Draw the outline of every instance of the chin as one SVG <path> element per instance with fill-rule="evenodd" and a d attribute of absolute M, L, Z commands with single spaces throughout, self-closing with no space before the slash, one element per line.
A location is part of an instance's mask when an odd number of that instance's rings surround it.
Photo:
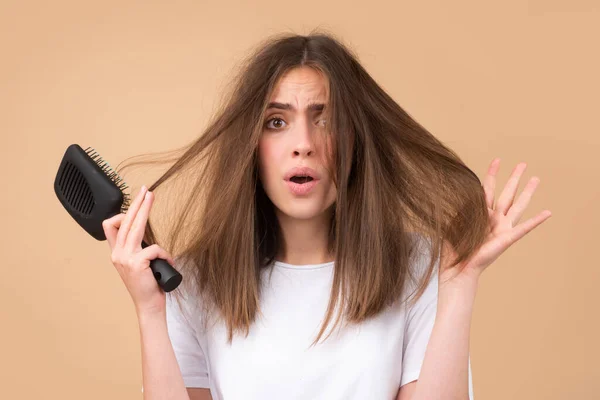
<path fill-rule="evenodd" d="M 324 205 L 308 204 L 302 206 L 298 205 L 287 204 L 286 206 L 282 207 L 277 207 L 281 213 L 290 218 L 301 220 L 309 220 L 319 216 L 325 212 L 325 208 Z"/>

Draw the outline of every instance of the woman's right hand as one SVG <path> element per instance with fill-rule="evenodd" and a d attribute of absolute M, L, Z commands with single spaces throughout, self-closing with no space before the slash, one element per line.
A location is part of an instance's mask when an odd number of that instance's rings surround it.
<path fill-rule="evenodd" d="M 150 268 L 150 261 L 156 258 L 166 259 L 172 266 L 175 263 L 167 251 L 155 244 L 142 249 L 142 242 L 151 206 L 155 195 L 143 186 L 125 214 L 121 213 L 103 221 L 102 225 L 111 250 L 111 260 L 118 272 L 133 300 L 138 317 L 142 314 L 155 313 L 164 313 L 166 309 L 166 300 L 165 293 L 159 285 Z"/>

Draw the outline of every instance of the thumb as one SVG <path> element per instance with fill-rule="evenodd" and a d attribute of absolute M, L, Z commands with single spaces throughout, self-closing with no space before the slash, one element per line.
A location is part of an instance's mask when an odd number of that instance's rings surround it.
<path fill-rule="evenodd" d="M 102 225 L 107 241 L 111 249 L 113 249 L 115 244 L 118 231 L 123 220 L 126 214 L 122 213 L 119 213 L 108 219 L 103 220 Z"/>

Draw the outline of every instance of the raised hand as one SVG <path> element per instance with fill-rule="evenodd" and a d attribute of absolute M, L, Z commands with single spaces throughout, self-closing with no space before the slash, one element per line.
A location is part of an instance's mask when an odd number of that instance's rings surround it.
<path fill-rule="evenodd" d="M 532 177 L 526 185 L 519 197 L 515 200 L 517 190 L 521 177 L 527 166 L 524 162 L 517 164 L 512 173 L 506 185 L 495 203 L 494 202 L 495 197 L 496 177 L 500 164 L 500 159 L 496 158 L 491 163 L 483 183 L 491 228 L 485 242 L 473 256 L 467 261 L 464 270 L 459 274 L 476 278 L 508 248 L 551 216 L 551 212 L 547 209 L 523 222 L 519 223 L 540 181 L 539 177 Z M 446 263 L 442 262 L 442 274 L 455 276 L 451 268 L 444 268 Z M 446 255 L 450 255 L 449 260 L 455 256 L 452 250 L 447 245 L 444 250 Z"/>

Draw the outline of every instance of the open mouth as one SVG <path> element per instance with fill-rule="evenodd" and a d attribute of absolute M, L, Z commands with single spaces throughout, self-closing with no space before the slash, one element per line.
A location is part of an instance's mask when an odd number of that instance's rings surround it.
<path fill-rule="evenodd" d="M 290 182 L 291 181 L 298 184 L 303 184 L 311 181 L 314 179 L 310 176 L 293 176 L 290 178 Z"/>

